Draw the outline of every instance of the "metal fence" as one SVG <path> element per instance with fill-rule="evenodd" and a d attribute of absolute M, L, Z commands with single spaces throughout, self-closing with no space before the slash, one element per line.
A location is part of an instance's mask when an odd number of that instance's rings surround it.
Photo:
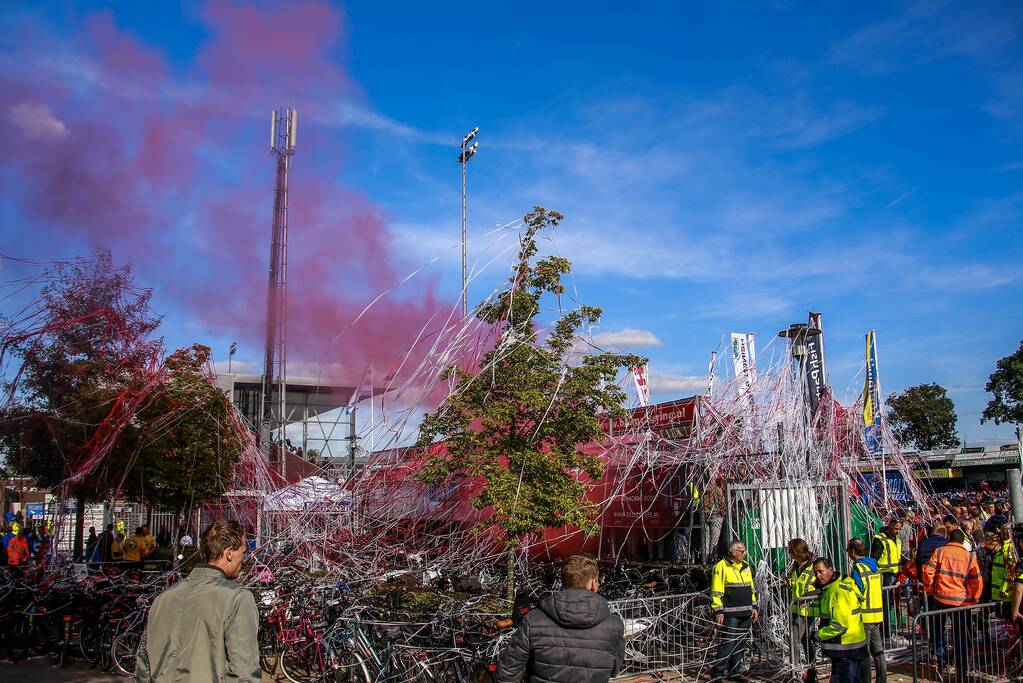
<path fill-rule="evenodd" d="M 988 682 L 1018 680 L 1023 673 L 1023 655 L 1014 639 L 1012 626 L 1002 619 L 998 613 L 1000 606 L 996 602 L 937 610 L 919 614 L 913 619 L 913 681 L 950 681 L 981 680 Z"/>
<path fill-rule="evenodd" d="M 895 655 L 895 658 L 908 655 L 913 644 L 917 617 L 927 611 L 926 593 L 921 583 L 886 586 L 882 588 L 882 603 L 885 609 L 885 620 L 882 624 L 882 634 L 885 652 L 890 656 Z"/>
<path fill-rule="evenodd" d="M 926 597 L 922 585 L 918 583 L 888 586 L 882 588 L 885 619 L 882 623 L 882 634 L 886 659 L 893 661 L 910 658 L 914 644 L 913 635 L 917 626 L 917 617 L 925 613 L 927 608 Z M 819 644 L 812 638 L 816 629 L 819 610 L 819 596 L 808 596 L 795 601 L 789 619 L 787 660 L 792 674 L 800 677 L 804 672 L 825 669 L 830 664 L 820 651 Z"/>
<path fill-rule="evenodd" d="M 846 486 L 840 481 L 813 482 L 799 481 L 784 481 L 770 484 L 729 484 L 726 489 L 727 511 L 727 537 L 742 540 L 748 549 L 747 562 L 754 567 L 763 565 L 779 576 L 785 573 L 788 562 L 785 549 L 789 539 L 804 538 L 817 556 L 832 558 L 837 569 L 844 571 L 846 567 L 845 547 L 851 533 L 848 495 Z"/>
<path fill-rule="evenodd" d="M 708 659 L 707 653 L 715 644 L 715 626 L 709 610 L 709 599 L 705 593 L 686 594 L 626 599 L 610 601 L 611 610 L 622 618 L 625 623 L 626 653 L 624 666 L 621 673 L 623 677 L 668 670 L 686 671 L 694 674 L 702 668 Z"/>

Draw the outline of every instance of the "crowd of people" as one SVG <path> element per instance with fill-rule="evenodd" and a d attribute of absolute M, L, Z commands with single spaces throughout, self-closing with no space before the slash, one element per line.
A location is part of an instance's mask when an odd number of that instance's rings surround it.
<path fill-rule="evenodd" d="M 887 675 L 884 644 L 893 640 L 890 598 L 884 589 L 899 584 L 920 584 L 926 597 L 930 625 L 929 644 L 936 667 L 960 680 L 966 675 L 970 619 L 969 611 L 953 609 L 988 602 L 997 603 L 999 615 L 1007 623 L 1023 621 L 1023 565 L 1020 561 L 1023 524 L 1010 524 L 1010 508 L 1003 503 L 950 505 L 950 514 L 931 519 L 910 510 L 891 518 L 868 544 L 853 538 L 846 547 L 850 572 L 841 576 L 832 558 L 816 557 L 805 540 L 795 537 L 786 545 L 791 564 L 786 581 L 790 594 L 792 642 L 800 648 L 807 662 L 813 662 L 818 649 L 832 661 L 831 681 L 835 683 L 869 682 L 871 667 L 875 683 L 885 683 Z M 721 633 L 713 669 L 713 680 L 744 680 L 744 656 L 753 623 L 760 617 L 757 592 L 745 545 L 736 539 L 729 544 L 727 554 L 711 571 L 710 600 Z M 951 643 L 946 636 L 946 624 L 951 619 Z M 811 679 L 816 671 L 811 667 L 808 672 Z"/>
<path fill-rule="evenodd" d="M 136 528 L 133 535 L 129 537 L 123 531 L 116 529 L 115 524 L 108 523 L 102 534 L 97 535 L 95 527 L 90 527 L 88 536 L 85 542 L 84 557 L 85 561 L 90 564 L 117 562 L 126 562 L 139 566 L 152 556 L 157 548 L 157 539 L 151 534 L 148 524 Z"/>
<path fill-rule="evenodd" d="M 34 523 L 30 518 L 27 522 L 16 519 L 10 519 L 4 524 L 0 544 L 0 566 L 20 567 L 39 566 L 44 566 L 50 558 L 52 550 L 52 537 L 50 524 L 46 522 Z"/>
<path fill-rule="evenodd" d="M 870 539 L 851 539 L 845 547 L 846 558 L 816 556 L 804 538 L 791 538 L 786 547 L 790 562 L 784 582 L 788 589 L 791 642 L 805 660 L 810 683 L 816 674 L 812 664 L 819 653 L 831 660 L 831 682 L 885 683 L 888 676 L 885 645 L 897 640 L 887 588 L 900 584 L 923 586 L 930 626 L 925 636 L 932 657 L 943 672 L 964 675 L 971 622 L 967 612 L 951 608 L 995 602 L 1005 622 L 1023 621 L 1023 564 L 1020 551 L 1023 524 L 1010 524 L 1012 509 L 1003 501 L 956 499 L 943 501 L 946 514 L 930 517 L 910 508 L 890 518 Z M 251 530 L 233 521 L 218 521 L 207 527 L 198 545 L 202 560 L 186 578 L 155 601 L 148 622 L 146 644 L 139 653 L 137 680 L 163 680 L 167 671 L 184 671 L 211 679 L 260 680 L 256 614 L 252 594 L 234 581 L 252 541 Z M 600 594 L 598 563 L 586 555 L 573 555 L 562 564 L 562 589 L 526 614 L 496 668 L 500 683 L 551 680 L 606 681 L 623 668 L 624 624 Z M 733 539 L 710 573 L 709 599 L 718 639 L 710 662 L 712 681 L 745 681 L 748 674 L 746 650 L 763 608 L 745 544 Z M 88 563 L 141 567 L 160 545 L 144 524 L 130 536 L 110 523 L 100 534 L 90 527 L 82 558 Z M 2 561 L 15 567 L 41 561 L 49 550 L 50 530 L 46 524 L 20 525 L 15 519 L 4 527 Z M 192 542 L 182 528 L 177 543 Z"/>

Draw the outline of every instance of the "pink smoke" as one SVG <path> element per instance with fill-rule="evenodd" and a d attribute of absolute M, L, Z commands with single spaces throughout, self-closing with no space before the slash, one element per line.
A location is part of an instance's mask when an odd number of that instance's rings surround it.
<path fill-rule="evenodd" d="M 419 277 L 414 285 L 378 302 L 354 328 L 350 323 L 378 292 L 394 285 L 411 266 L 397 262 L 384 216 L 362 191 L 339 187 L 337 159 L 343 144 L 337 131 L 324 124 L 341 98 L 358 98 L 358 89 L 338 61 L 347 26 L 340 10 L 314 0 L 267 5 L 211 0 L 199 14 L 208 37 L 187 60 L 173 60 L 117 25 L 111 13 L 99 12 L 86 16 L 74 36 L 58 38 L 38 23 L 18 30 L 14 51 L 27 55 L 23 71 L 0 72 L 0 116 L 27 102 L 19 111 L 54 119 L 20 124 L 27 131 L 55 131 L 44 140 L 17 134 L 0 136 L 0 150 L 5 160 L 0 186 L 32 228 L 26 236 L 44 256 L 68 256 L 66 244 L 110 249 L 117 260 L 135 262 L 139 278 L 173 300 L 212 331 L 241 337 L 252 348 L 261 348 L 270 229 L 273 169 L 266 142 L 270 108 L 292 105 L 300 111 L 299 148 L 291 180 L 289 291 L 289 346 L 293 359 L 340 362 L 359 369 L 372 362 L 378 370 L 397 365 L 424 326 L 441 327 L 452 305 L 436 296 L 434 283 Z M 18 253 L 17 245 L 5 245 L 5 252 Z"/>

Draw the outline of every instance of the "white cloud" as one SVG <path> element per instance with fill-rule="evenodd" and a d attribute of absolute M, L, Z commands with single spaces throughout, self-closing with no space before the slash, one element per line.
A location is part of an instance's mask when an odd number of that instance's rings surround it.
<path fill-rule="evenodd" d="M 64 123 L 55 117 L 49 107 L 41 104 L 27 102 L 11 106 L 8 111 L 8 119 L 18 127 L 29 138 L 46 142 L 52 142 L 63 138 L 69 134 L 69 130 Z"/>
<path fill-rule="evenodd" d="M 937 290 L 946 291 L 961 291 L 967 289 L 981 289 L 992 288 L 1019 281 L 1019 275 L 1013 270 L 997 269 L 981 264 L 957 264 L 950 267 L 929 267 L 921 269 L 917 274 L 918 279 L 927 285 Z"/>
<path fill-rule="evenodd" d="M 703 317 L 712 318 L 736 318 L 751 319 L 768 318 L 772 319 L 786 317 L 795 307 L 795 303 L 791 300 L 768 293 L 751 291 L 741 295 L 728 295 L 718 298 L 715 303 L 709 304 L 698 309 L 698 314 Z"/>
<path fill-rule="evenodd" d="M 615 332 L 606 332 L 598 334 L 593 337 L 593 343 L 598 346 L 604 348 L 632 349 L 656 347 L 664 346 L 662 341 L 650 331 L 628 328 Z"/>
<path fill-rule="evenodd" d="M 451 136 L 423 131 L 349 101 L 339 101 L 332 108 L 329 114 L 320 118 L 321 122 L 327 125 L 358 128 L 378 131 L 407 138 L 421 143 L 457 146 L 458 140 Z"/>
<path fill-rule="evenodd" d="M 695 376 L 684 376 L 665 373 L 659 373 L 651 371 L 649 375 L 649 383 L 651 394 L 682 394 L 687 395 L 702 394 L 707 388 L 707 377 Z"/>
<path fill-rule="evenodd" d="M 230 372 L 236 374 L 252 374 L 259 371 L 255 362 L 235 360 L 230 361 Z M 219 374 L 228 374 L 229 362 L 226 360 L 215 362 L 215 371 Z"/>

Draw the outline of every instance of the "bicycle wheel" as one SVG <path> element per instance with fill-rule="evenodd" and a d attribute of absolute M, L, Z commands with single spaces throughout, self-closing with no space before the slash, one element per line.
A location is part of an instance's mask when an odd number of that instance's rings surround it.
<path fill-rule="evenodd" d="M 275 631 L 271 628 L 264 628 L 259 631 L 258 640 L 260 666 L 263 672 L 271 675 L 275 673 L 277 668 L 280 657 L 280 649 L 278 639 Z"/>
<path fill-rule="evenodd" d="M 496 683 L 496 670 L 491 670 L 490 666 L 483 663 L 479 663 L 474 666 L 466 680 L 470 683 Z"/>
<path fill-rule="evenodd" d="M 79 634 L 79 645 L 82 652 L 83 658 L 91 664 L 95 664 L 100 658 L 102 640 L 103 624 L 99 621 L 83 624 Z"/>
<path fill-rule="evenodd" d="M 24 618 L 20 618 L 10 626 L 5 635 L 5 643 L 8 654 L 12 661 L 18 662 L 25 659 L 28 655 L 32 635 L 29 621 Z"/>
<path fill-rule="evenodd" d="M 45 655 L 59 651 L 59 647 L 63 633 L 63 621 L 52 615 L 37 617 L 33 620 L 33 637 L 30 645 L 35 655 Z"/>
<path fill-rule="evenodd" d="M 491 671 L 487 664 L 480 662 L 470 662 L 460 659 L 454 659 L 445 663 L 438 668 L 431 667 L 431 678 L 439 683 L 496 683 L 496 671 Z"/>
<path fill-rule="evenodd" d="M 332 680 L 336 683 L 373 683 L 368 666 L 360 654 L 346 648 L 339 651 L 330 651 L 329 664 L 333 676 L 327 680 Z"/>
<path fill-rule="evenodd" d="M 281 653 L 279 661 L 281 671 L 287 679 L 293 683 L 319 683 L 327 679 L 327 674 L 324 650 L 319 642 L 303 640 L 286 644 Z"/>
<path fill-rule="evenodd" d="M 119 634 L 113 641 L 111 645 L 111 655 L 115 668 L 125 676 L 133 677 L 139 648 L 142 638 L 141 630 L 132 629 Z"/>

